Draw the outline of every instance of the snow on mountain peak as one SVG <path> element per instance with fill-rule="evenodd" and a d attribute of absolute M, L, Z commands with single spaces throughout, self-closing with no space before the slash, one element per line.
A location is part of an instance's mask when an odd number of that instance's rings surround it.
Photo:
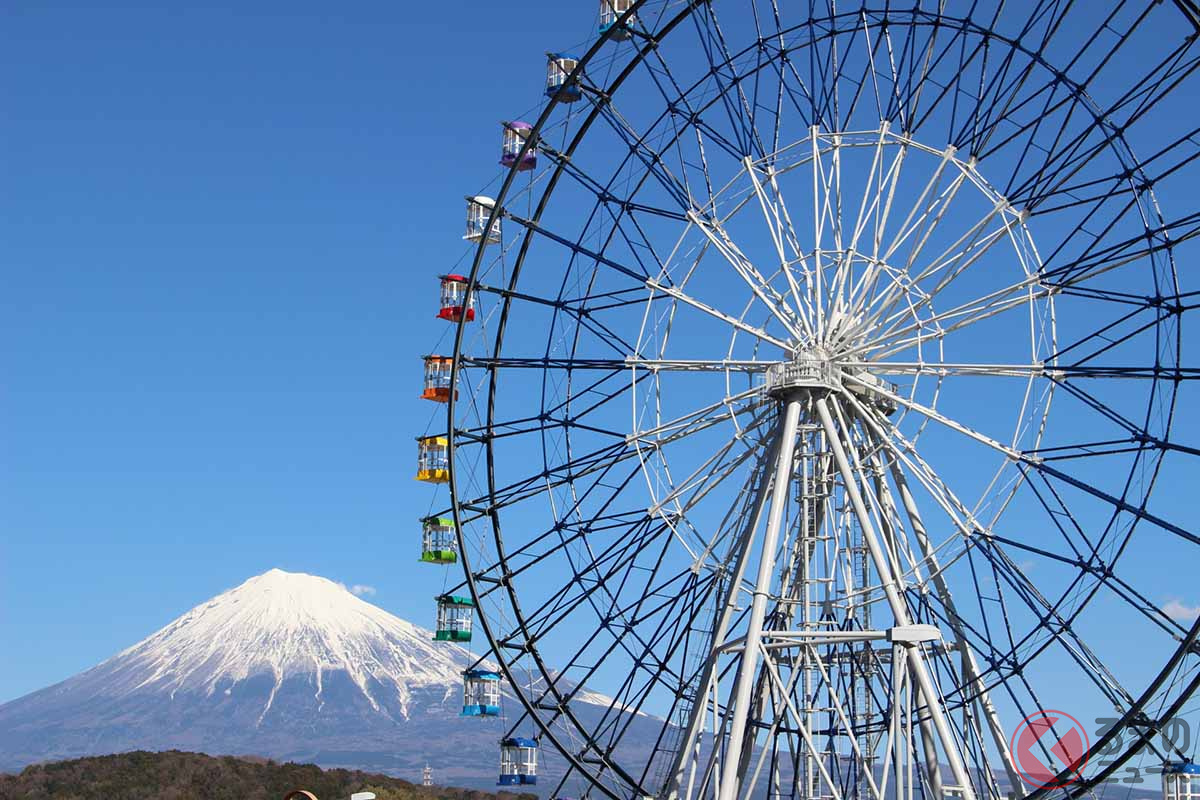
<path fill-rule="evenodd" d="M 272 569 L 191 609 L 159 631 L 79 677 L 86 679 L 101 679 L 107 693 L 152 690 L 167 692 L 173 697 L 179 691 L 223 692 L 227 695 L 240 682 L 266 674 L 274 685 L 262 713 L 269 711 L 276 691 L 286 679 L 300 676 L 309 678 L 319 701 L 325 675 L 343 671 L 374 708 L 379 709 L 380 692 L 394 693 L 385 704 L 406 708 L 409 688 L 439 685 L 457 687 L 471 656 L 459 646 L 431 642 L 432 634 L 355 596 L 345 586 L 323 577 Z"/>

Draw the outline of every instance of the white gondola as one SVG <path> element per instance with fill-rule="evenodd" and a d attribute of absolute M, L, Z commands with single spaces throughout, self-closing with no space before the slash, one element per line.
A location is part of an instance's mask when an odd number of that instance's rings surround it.
<path fill-rule="evenodd" d="M 491 229 L 487 231 L 487 223 L 495 206 L 495 201 L 488 196 L 466 196 L 467 205 L 466 232 L 463 237 L 467 241 L 478 242 L 486 240 L 488 244 L 500 242 L 500 223 L 498 217 L 492 224 Z"/>

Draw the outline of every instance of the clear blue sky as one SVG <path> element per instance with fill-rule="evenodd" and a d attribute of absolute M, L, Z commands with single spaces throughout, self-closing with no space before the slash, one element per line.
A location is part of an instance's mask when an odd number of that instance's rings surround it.
<path fill-rule="evenodd" d="M 523 116 L 540 100 L 546 49 L 574 50 L 595 22 L 593 1 L 522 3 L 362 3 L 349 11 L 303 2 L 187 6 L 71 7 L 13 1 L 0 10 L 0 536 L 0 703 L 99 663 L 209 597 L 273 566 L 376 588 L 374 603 L 428 627 L 445 570 L 417 566 L 418 517 L 429 508 L 430 488 L 413 480 L 416 434 L 426 430 L 432 405 L 419 400 L 421 358 L 447 329 L 435 316 L 437 280 L 462 254 L 463 195 L 479 190 L 498 174 L 499 120 Z M 1187 469 L 1160 482 L 1161 514 L 1187 523 Z M 1195 443 L 1198 419 L 1182 413 L 1180 441 Z"/>
<path fill-rule="evenodd" d="M 429 624 L 442 570 L 416 567 L 417 517 L 428 505 L 428 487 L 413 480 L 414 435 L 425 429 L 431 406 L 419 400 L 420 361 L 446 325 L 434 319 L 437 277 L 461 255 L 462 198 L 496 176 L 500 119 L 515 118 L 539 101 L 546 49 L 572 47 L 594 22 L 592 4 L 532 3 L 516 22 L 509 4 L 361 3 L 345 10 L 310 2 L 78 5 L 15 1 L 0 9 L 0 370 L 0 702 L 60 680 L 135 642 L 193 605 L 275 565 L 378 588 L 375 602 L 420 624 Z"/>

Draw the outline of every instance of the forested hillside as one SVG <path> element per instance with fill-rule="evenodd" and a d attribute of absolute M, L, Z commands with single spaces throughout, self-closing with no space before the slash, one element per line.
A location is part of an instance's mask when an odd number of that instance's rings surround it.
<path fill-rule="evenodd" d="M 465 789 L 419 786 L 397 778 L 345 769 L 324 770 L 312 764 L 280 763 L 271 760 L 235 757 L 217 757 L 181 751 L 150 752 L 138 751 L 121 754 L 77 759 L 31 766 L 15 775 L 0 775 L 0 800 L 35 798 L 53 800 L 245 800 L 280 800 L 293 789 L 306 789 L 322 800 L 345 800 L 354 791 L 374 791 L 381 800 L 535 800 L 532 794 L 491 793 Z"/>

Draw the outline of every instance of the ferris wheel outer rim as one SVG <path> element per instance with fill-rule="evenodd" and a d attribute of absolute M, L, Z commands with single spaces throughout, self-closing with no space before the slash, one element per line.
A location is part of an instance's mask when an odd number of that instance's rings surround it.
<path fill-rule="evenodd" d="M 593 778 L 591 771 L 578 762 L 568 751 L 561 746 L 553 732 L 527 697 L 521 693 L 519 681 L 514 681 L 507 662 L 500 658 L 500 665 L 528 715 L 557 749 L 581 775 L 588 778 L 594 786 L 610 797 L 619 797 Z M 709 0 L 691 0 L 684 10 L 654 34 L 641 37 L 650 42 L 649 46 L 638 49 L 637 55 L 630 61 L 620 78 L 609 89 L 615 89 L 635 68 L 643 62 L 655 46 L 681 22 L 702 6 L 707 4 Z M 447 405 L 447 437 L 450 443 L 448 450 L 450 484 L 453 500 L 451 510 L 455 520 L 460 551 L 465 553 L 454 464 L 455 434 L 453 423 L 453 412 L 454 402 L 453 397 Z M 599 37 L 580 60 L 567 80 L 576 80 L 581 77 L 587 65 L 611 39 L 616 26 Z M 496 204 L 487 222 L 489 226 L 498 222 L 503 217 L 503 205 L 516 175 L 516 170 L 509 170 L 497 196 Z M 551 98 L 522 150 L 523 155 L 537 138 L 559 101 Z M 459 321 L 456 329 L 452 373 L 452 381 L 456 385 L 460 363 L 462 342 L 465 330 L 465 322 Z M 470 271 L 467 299 L 474 293 L 476 278 L 482 264 L 487 242 L 480 242 Z M 1038 54 L 1029 52 L 1018 42 L 991 32 L 991 36 L 1022 52 L 1048 69 L 1054 69 Z M 1196 624 L 1172 657 L 1172 662 L 1181 658 L 1189 652 L 1200 631 L 1200 623 Z M 493 634 L 485 616 L 481 612 L 480 623 L 494 651 L 504 646 Z M 541 199 L 544 204 L 553 193 L 555 184 L 562 173 L 563 169 L 560 164 L 548 184 Z M 479 594 L 473 577 L 464 558 L 463 567 L 469 589 L 478 602 Z M 1081 92 L 1086 102 L 1086 106 L 1097 122 L 1103 119 L 1089 96 Z M 536 646 L 529 644 L 526 651 L 532 654 L 546 675 L 551 674 L 537 652 Z M 1069 796 L 1075 797 L 1090 789 L 1094 782 L 1080 783 L 1072 789 Z M 598 114 L 595 108 L 577 135 L 581 140 Z M 1119 767 L 1133 755 L 1135 747 L 1131 749 L 1117 759 L 1111 771 Z M 1147 696 L 1139 699 L 1139 705 L 1130 709 L 1128 716 L 1140 711 L 1151 698 Z M 627 13 L 633 15 L 650 0 L 637 0 Z M 1123 133 L 1108 141 L 1109 145 L 1119 142 L 1126 147 Z M 532 234 L 526 230 L 521 261 Z M 1125 152 L 1117 151 L 1118 158 L 1127 157 L 1131 154 L 1127 148 Z M 1156 465 L 1154 472 L 1155 478 L 1161 465 L 1161 458 Z M 509 585 L 507 590 L 515 603 L 516 598 Z M 1144 521 L 1144 516 L 1140 514 L 1134 524 Z M 1172 274 L 1177 284 L 1177 272 L 1172 266 Z M 555 695 L 561 700 L 557 687 L 553 687 Z M 1040 795 L 1036 792 L 1029 795 L 1030 800 Z M 1166 249 L 1170 258 L 1171 245 L 1167 244 Z M 494 509 L 488 512 L 495 522 Z M 615 763 L 607 765 L 619 772 Z M 1136 167 L 1137 174 L 1143 174 L 1141 167 Z M 495 534 L 499 536 L 499 527 L 495 526 Z M 495 381 L 495 370 L 490 380 Z M 489 474 L 493 468 L 489 462 Z M 1154 476 L 1149 484 L 1153 486 Z"/>

